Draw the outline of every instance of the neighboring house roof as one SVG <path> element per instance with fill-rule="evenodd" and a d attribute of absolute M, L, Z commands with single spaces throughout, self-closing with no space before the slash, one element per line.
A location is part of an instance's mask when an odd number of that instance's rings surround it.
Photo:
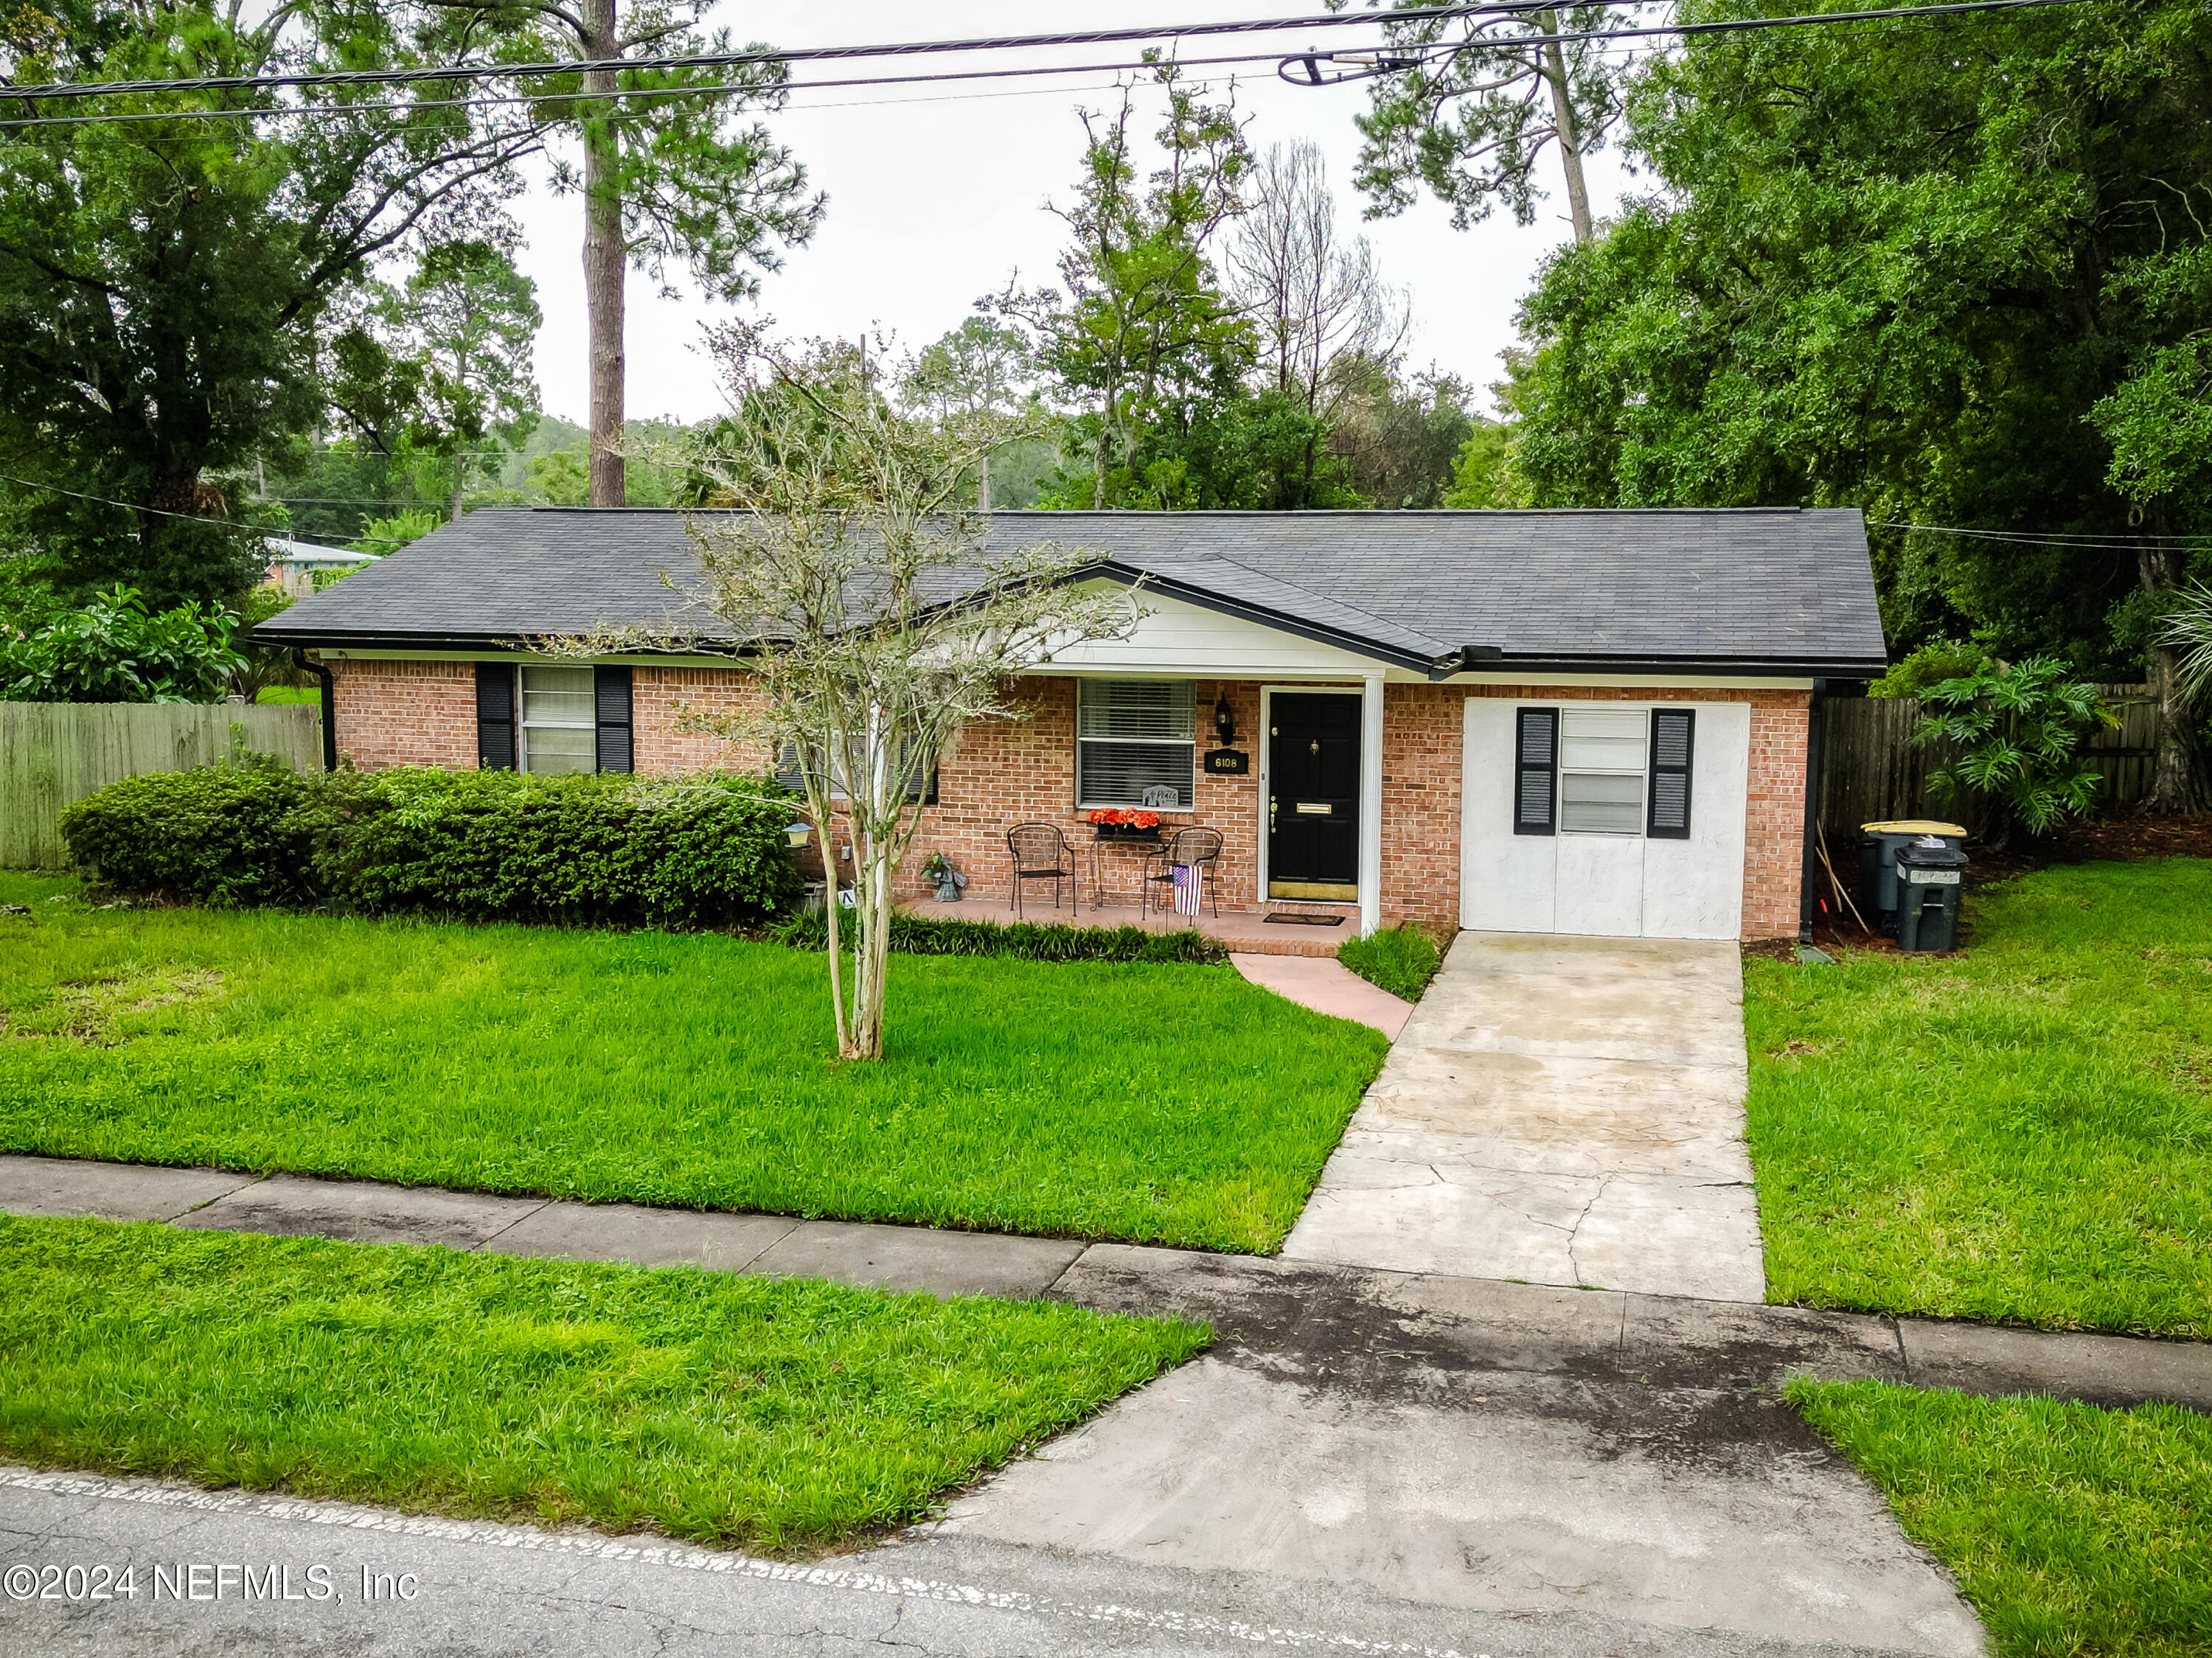
<path fill-rule="evenodd" d="M 1856 509 L 1675 509 L 1571 512 L 994 513 L 991 539 L 1010 550 L 1042 540 L 1100 553 L 1099 574 L 1150 584 L 1164 593 L 1439 677 L 1463 667 L 1595 672 L 1679 669 L 1849 677 L 1882 672 L 1886 653 L 1862 517 Z M 661 575 L 689 587 L 701 574 L 685 524 L 693 515 L 669 510 L 539 508 L 476 511 L 259 625 L 255 639 L 275 645 L 475 650 L 610 628 L 666 626 L 683 607 Z M 692 611 L 684 631 L 735 646 L 727 629 Z"/>
<path fill-rule="evenodd" d="M 337 565 L 361 566 L 370 562 L 375 556 L 357 551 L 270 536 L 264 541 L 272 562 L 310 566 Z"/>

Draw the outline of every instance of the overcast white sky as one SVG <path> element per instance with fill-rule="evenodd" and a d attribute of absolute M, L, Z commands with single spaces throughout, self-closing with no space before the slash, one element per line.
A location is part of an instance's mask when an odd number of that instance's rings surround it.
<path fill-rule="evenodd" d="M 1109 75 L 1057 76 L 1006 97 L 962 84 L 799 93 L 770 123 L 830 199 L 817 234 L 765 282 L 758 308 L 787 334 L 844 336 L 878 325 L 915 349 L 959 324 L 978 295 L 1000 286 L 1017 265 L 1030 281 L 1049 279 L 1064 228 L 1042 203 L 1067 197 L 1082 145 L 1074 109 L 1111 95 Z M 1327 154 L 1346 228 L 1370 236 L 1387 280 L 1413 291 L 1417 331 L 1407 355 L 1413 368 L 1434 364 L 1486 386 L 1496 374 L 1498 352 L 1514 342 L 1513 312 L 1541 257 L 1569 235 L 1557 189 L 1537 223 L 1524 229 L 1503 215 L 1462 234 L 1434 202 L 1362 227 L 1351 179 L 1364 88 L 1292 88 L 1262 62 L 1236 71 L 1254 147 L 1307 137 Z M 714 20 L 744 39 L 787 46 L 969 37 L 1171 21 L 1295 15 L 1308 8 L 1287 0 L 1145 0 L 1040 7 L 1003 0 L 951 0 L 927 9 L 883 0 L 847 0 L 841 5 L 757 0 L 724 4 Z M 536 364 L 546 411 L 581 422 L 587 409 L 579 200 L 553 196 L 542 179 L 517 207 L 528 243 L 520 258 L 545 311 Z M 692 295 L 663 301 L 650 280 L 633 271 L 629 284 L 628 413 L 694 420 L 719 410 L 723 400 L 696 343 L 701 323 L 728 309 Z M 1217 37 L 1186 44 L 1184 57 L 1351 40 L 1366 31 L 1329 28 L 1304 39 Z M 1610 211 L 1626 182 L 1609 151 L 1592 161 L 1591 184 L 1598 211 Z M 1073 62 L 1113 62 L 1136 56 L 1135 47 L 1097 47 Z M 1071 61 L 1070 54 L 1006 54 L 993 63 Z M 844 66 L 801 65 L 797 79 L 855 73 Z"/>

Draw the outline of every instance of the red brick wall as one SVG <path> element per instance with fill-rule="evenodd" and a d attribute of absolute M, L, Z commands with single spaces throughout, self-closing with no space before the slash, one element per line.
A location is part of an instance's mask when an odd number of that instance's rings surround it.
<path fill-rule="evenodd" d="M 347 659 L 331 661 L 337 748 L 362 770 L 400 765 L 424 765 L 473 770 L 477 755 L 473 663 L 423 661 L 374 661 Z"/>
<path fill-rule="evenodd" d="M 1798 920 L 1808 693 L 1800 691 L 1394 684 L 1386 687 L 1382 908 L 1386 920 L 1457 926 L 1463 701 L 1470 695 L 1546 701 L 1591 700 L 1744 701 L 1752 708 L 1742 934 L 1747 940 L 1794 936 Z M 1014 823 L 1035 820 L 1060 824 L 1075 852 L 1087 902 L 1093 874 L 1091 830 L 1074 805 L 1074 680 L 1035 676 L 1014 683 L 1013 695 L 1030 717 L 971 726 L 940 760 L 938 804 L 926 811 L 908 867 L 908 890 L 923 891 L 920 865 L 941 848 L 971 880 L 969 898 L 1005 902 L 1010 884 L 1004 834 Z M 466 663 L 341 661 L 335 664 L 338 744 L 365 769 L 405 763 L 473 768 L 476 757 L 473 666 Z M 764 744 L 681 730 L 682 711 L 739 718 L 757 703 L 742 673 L 727 670 L 638 667 L 633 679 L 635 762 L 640 773 L 668 774 L 702 768 L 758 769 L 767 760 Z M 1256 909 L 1258 778 L 1200 774 L 1194 812 L 1162 814 L 1167 827 L 1197 822 L 1221 830 L 1225 846 L 1217 871 L 1222 908 Z M 1237 722 L 1236 746 L 1259 756 L 1259 687 L 1249 683 L 1200 681 L 1195 688 L 1200 750 L 1212 745 L 1214 700 L 1225 694 Z M 1141 855 L 1133 847 L 1097 850 L 1109 900 L 1133 901 Z"/>
<path fill-rule="evenodd" d="M 726 670 L 641 666 L 632 669 L 634 768 L 642 774 L 667 774 L 710 768 L 731 771 L 759 771 L 769 762 L 769 744 L 744 734 L 744 720 L 761 709 L 762 699 L 744 674 Z M 732 721 L 726 738 L 711 731 L 684 730 L 685 717 Z"/>
<path fill-rule="evenodd" d="M 1534 701 L 1739 701 L 1750 704 L 1750 760 L 1741 938 L 1751 940 L 1796 936 L 1803 840 L 1804 776 L 1809 696 L 1808 691 L 1500 685 L 1392 685 L 1386 687 L 1382 907 L 1385 919 L 1455 927 L 1459 913 L 1459 830 L 1463 746 L 1463 701 L 1475 695 Z"/>

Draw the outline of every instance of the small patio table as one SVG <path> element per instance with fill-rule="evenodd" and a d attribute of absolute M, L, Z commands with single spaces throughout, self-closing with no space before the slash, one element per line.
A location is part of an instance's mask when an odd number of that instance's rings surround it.
<path fill-rule="evenodd" d="M 1163 843 L 1158 836 L 1120 836 L 1106 838 L 1094 836 L 1089 847 L 1089 877 L 1092 896 L 1091 908 L 1097 910 L 1106 907 L 1109 901 L 1135 907 L 1141 905 L 1144 872 L 1150 859 L 1158 854 Z M 1125 872 L 1126 896 L 1118 896 Z"/>

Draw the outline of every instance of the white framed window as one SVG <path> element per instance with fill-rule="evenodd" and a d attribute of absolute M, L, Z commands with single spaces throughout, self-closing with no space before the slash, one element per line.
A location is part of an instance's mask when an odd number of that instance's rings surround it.
<path fill-rule="evenodd" d="M 1187 811 L 1194 806 L 1194 685 L 1188 680 L 1079 680 L 1076 782 L 1078 808 L 1121 806 Z"/>
<path fill-rule="evenodd" d="M 525 665 L 520 667 L 520 769 L 533 773 L 593 772 L 597 769 L 595 676 L 590 665 Z"/>
<path fill-rule="evenodd" d="M 1560 834 L 1643 835 L 1650 720 L 1648 710 L 1568 706 L 1560 710 L 1559 732 L 1559 800 L 1558 829 Z"/>

